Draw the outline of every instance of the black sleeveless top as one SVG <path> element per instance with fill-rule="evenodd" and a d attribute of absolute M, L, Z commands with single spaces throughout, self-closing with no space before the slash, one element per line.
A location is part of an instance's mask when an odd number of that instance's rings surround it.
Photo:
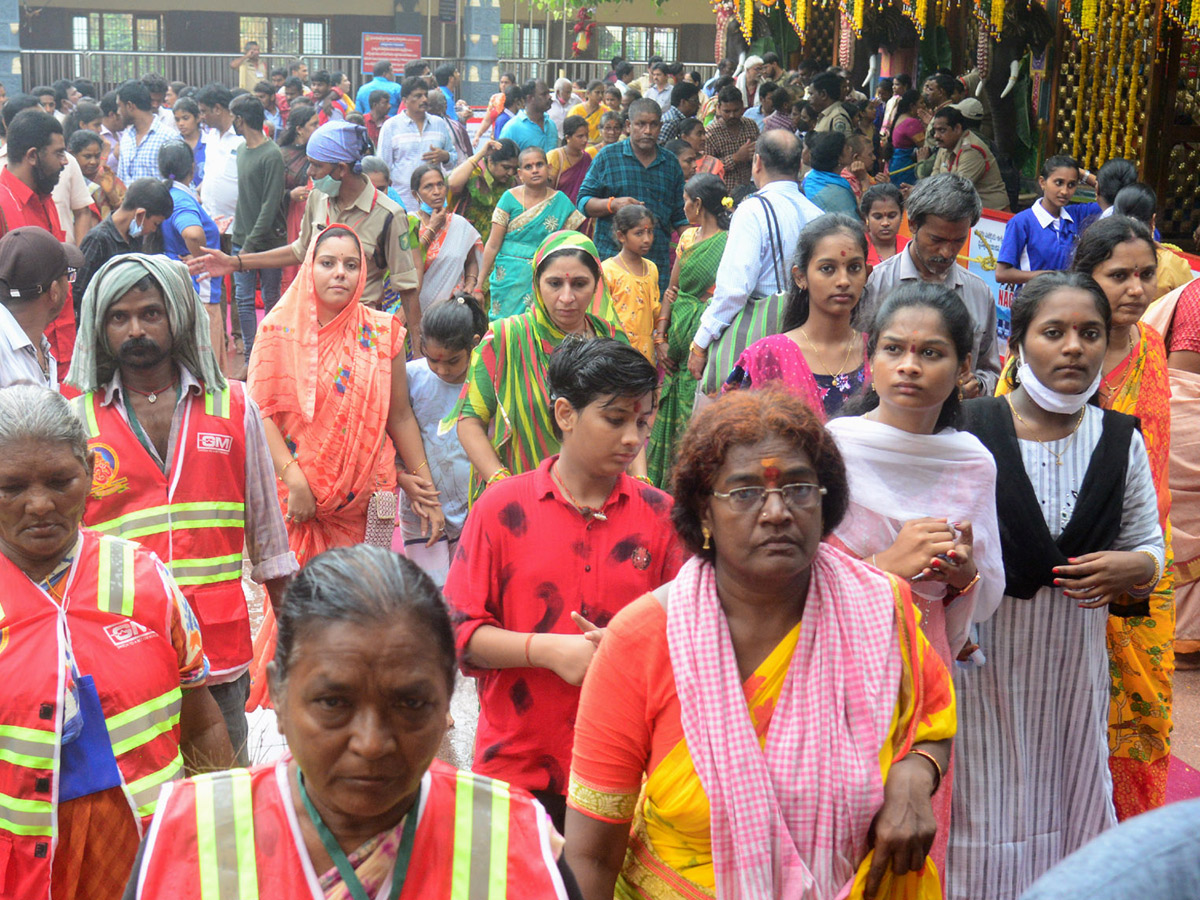
<path fill-rule="evenodd" d="M 997 465 L 997 510 L 1006 580 L 1005 595 L 1028 600 L 1042 587 L 1053 586 L 1053 568 L 1068 564 L 1068 558 L 1111 548 L 1120 530 L 1131 439 L 1139 420 L 1132 416 L 1104 409 L 1102 434 L 1089 463 L 1072 516 L 1057 540 L 1052 538 L 1023 463 L 1010 409 L 1005 398 L 976 398 L 963 405 L 960 428 L 975 435 L 993 455 Z M 1148 601 L 1130 605 L 1109 607 L 1112 614 L 1124 617 L 1149 614 Z"/>

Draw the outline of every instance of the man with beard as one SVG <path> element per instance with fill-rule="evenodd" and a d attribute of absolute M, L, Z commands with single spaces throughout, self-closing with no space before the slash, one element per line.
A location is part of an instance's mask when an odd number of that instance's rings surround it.
<path fill-rule="evenodd" d="M 52 195 L 68 157 L 61 124 L 50 114 L 31 108 L 18 113 L 8 125 L 7 166 L 0 174 L 0 237 L 9 230 L 24 226 L 32 226 L 44 229 L 62 243 L 65 236 Z M 55 357 L 64 371 L 70 362 L 75 338 L 75 317 L 72 305 L 67 302 L 45 332 Z"/>
<path fill-rule="evenodd" d="M 905 204 L 912 236 L 906 248 L 872 269 L 857 313 L 858 321 L 871 322 L 881 302 L 903 283 L 917 280 L 941 285 L 954 291 L 965 305 L 973 320 L 974 336 L 971 355 L 974 371 L 959 382 L 964 397 L 991 396 L 999 377 L 996 304 L 990 290 L 981 278 L 957 263 L 957 257 L 967 244 L 972 229 L 980 217 L 982 204 L 976 189 L 967 179 L 953 173 L 942 173 L 920 181 L 910 194 Z"/>
<path fill-rule="evenodd" d="M 276 496 L 274 472 L 259 409 L 240 384 L 224 380 L 210 346 L 208 321 L 184 264 L 164 257 L 134 253 L 112 259 L 95 274 L 84 298 L 76 356 L 66 380 L 83 394 L 73 402 L 89 433 L 89 445 L 106 464 L 94 480 L 84 517 L 87 527 L 132 539 L 155 551 L 171 572 L 198 618 L 210 669 L 207 682 L 221 709 L 241 765 L 247 765 L 245 702 L 249 694 L 249 665 L 252 655 L 250 625 L 241 583 L 243 544 L 252 564 L 251 578 L 264 585 L 273 604 L 279 605 L 286 580 L 297 570 Z"/>

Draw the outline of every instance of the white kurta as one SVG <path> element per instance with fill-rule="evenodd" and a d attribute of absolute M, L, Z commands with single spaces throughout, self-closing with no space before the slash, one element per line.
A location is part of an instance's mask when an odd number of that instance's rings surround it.
<path fill-rule="evenodd" d="M 988 662 L 981 668 L 954 672 L 960 722 L 956 743 L 957 765 L 946 877 L 949 900 L 1014 900 L 1046 870 L 1116 822 L 1108 760 L 1107 725 L 1110 684 L 1105 636 L 1107 609 L 1082 609 L 1057 588 L 1042 588 L 1029 600 L 1005 596 L 993 618 L 979 625 L 979 642 Z M 1075 437 L 1052 442 L 1019 441 L 1023 464 L 1052 536 L 1058 538 L 1071 517 L 1090 459 L 1102 433 L 1102 412 L 1090 406 Z M 1111 550 L 1149 550 L 1163 563 L 1163 540 L 1157 517 L 1156 499 L 1143 440 L 1136 432 L 1131 442 L 1120 533 Z M 997 473 L 1000 487 L 1019 474 Z M 1048 448 L 1063 454 L 1061 468 Z"/>

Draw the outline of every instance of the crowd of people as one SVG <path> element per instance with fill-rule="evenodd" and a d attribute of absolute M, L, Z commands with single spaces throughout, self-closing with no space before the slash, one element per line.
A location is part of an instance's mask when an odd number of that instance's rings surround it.
<path fill-rule="evenodd" d="M 101 95 L 82 79 L 6 98 L 0 198 L 0 627 L 0 883 L 4 894 L 106 900 L 176 896 L 703 898 L 1070 898 L 1125 898 L 1149 883 L 1167 900 L 1200 893 L 1195 805 L 1165 810 L 1175 666 L 1200 662 L 1198 473 L 1189 427 L 1200 406 L 1200 280 L 1154 229 L 1158 200 L 1129 160 L 1110 159 L 1093 175 L 1062 154 L 1043 163 L 1036 200 L 1008 222 L 995 278 L 1015 287 L 1007 347 L 998 336 L 996 296 L 958 261 L 983 211 L 1020 205 L 996 161 L 970 77 L 880 78 L 870 99 L 853 90 L 846 71 L 803 61 L 790 73 L 774 53 L 723 61 L 709 81 L 673 62 L 614 60 L 607 81 L 502 79 L 480 119 L 459 99 L 457 67 L 379 63 L 357 91 L 344 73 L 266 67 L 253 43 L 231 64 L 240 86 L 186 86 L 150 74 Z M 475 679 L 479 713 L 470 772 L 438 760 L 458 677 Z M 277 761 L 250 758 L 247 712 L 272 708 L 289 752 Z M 243 586 L 247 577 L 266 593 L 256 632 Z"/>

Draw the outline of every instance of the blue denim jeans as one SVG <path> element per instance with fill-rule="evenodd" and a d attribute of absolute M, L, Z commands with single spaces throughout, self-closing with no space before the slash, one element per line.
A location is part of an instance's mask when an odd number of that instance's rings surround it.
<path fill-rule="evenodd" d="M 249 361 L 257 326 L 257 318 L 255 304 L 256 290 L 261 286 L 265 312 L 270 312 L 280 297 L 282 272 L 280 268 L 237 271 L 233 272 L 234 288 L 238 319 L 241 326 L 244 347 L 245 362 Z M 235 245 L 233 250 L 235 254 L 242 249 Z"/>

